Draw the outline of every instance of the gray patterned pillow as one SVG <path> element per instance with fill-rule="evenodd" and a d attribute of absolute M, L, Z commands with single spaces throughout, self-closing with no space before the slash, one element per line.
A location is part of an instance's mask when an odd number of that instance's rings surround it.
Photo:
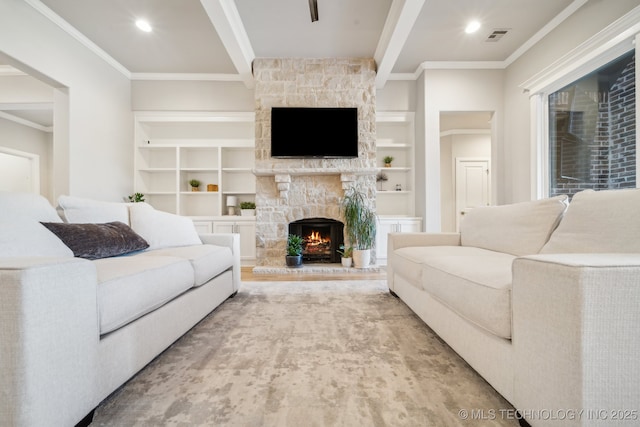
<path fill-rule="evenodd" d="M 57 236 L 62 242 L 70 248 L 76 257 L 93 260 L 121 255 L 148 248 L 148 243 L 123 222 L 115 222 L 97 224 L 85 223 L 61 223 L 41 222 L 44 226 Z"/>

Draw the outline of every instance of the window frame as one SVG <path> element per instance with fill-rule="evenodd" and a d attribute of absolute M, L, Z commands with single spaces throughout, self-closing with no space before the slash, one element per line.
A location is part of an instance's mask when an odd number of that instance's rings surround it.
<path fill-rule="evenodd" d="M 533 77 L 519 86 L 529 93 L 530 111 L 530 142 L 531 198 L 535 200 L 549 197 L 550 172 L 549 157 L 549 108 L 548 99 L 549 95 L 604 66 L 625 54 L 635 50 L 636 56 L 636 88 L 640 87 L 640 81 L 638 47 L 640 43 L 640 8 L 636 8 L 616 21 Z M 640 123 L 640 96 L 636 96 L 636 123 Z M 636 146 L 640 148 L 640 132 L 636 131 Z M 640 156 L 636 156 L 636 170 L 640 172 Z M 636 187 L 640 188 L 640 179 L 636 179 Z"/>

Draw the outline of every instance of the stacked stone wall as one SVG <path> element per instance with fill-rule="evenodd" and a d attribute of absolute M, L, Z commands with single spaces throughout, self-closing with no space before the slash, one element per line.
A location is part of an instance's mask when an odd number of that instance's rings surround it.
<path fill-rule="evenodd" d="M 371 205 L 375 207 L 376 128 L 375 63 L 372 58 L 320 59 L 259 58 L 254 61 L 256 126 L 255 130 L 257 187 L 256 192 L 256 202 L 257 266 L 283 266 L 289 222 L 305 218 L 320 217 L 343 221 L 339 209 L 339 201 L 348 185 L 357 185 L 368 195 Z M 271 107 L 358 107 L 358 159 L 279 159 L 271 157 Z M 304 134 L 300 141 L 304 144 Z M 332 124 L 317 124 L 328 126 Z"/>

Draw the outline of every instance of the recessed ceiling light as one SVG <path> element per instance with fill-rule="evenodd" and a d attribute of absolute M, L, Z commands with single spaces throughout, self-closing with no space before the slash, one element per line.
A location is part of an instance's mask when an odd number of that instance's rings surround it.
<path fill-rule="evenodd" d="M 480 27 L 481 26 L 480 22 L 476 21 L 470 21 L 465 29 L 465 31 L 468 35 L 469 34 L 476 32 Z"/>
<path fill-rule="evenodd" d="M 147 21 L 143 19 L 138 19 L 136 22 L 136 26 L 141 30 L 145 32 L 151 32 L 152 30 L 152 28 L 148 21 Z"/>

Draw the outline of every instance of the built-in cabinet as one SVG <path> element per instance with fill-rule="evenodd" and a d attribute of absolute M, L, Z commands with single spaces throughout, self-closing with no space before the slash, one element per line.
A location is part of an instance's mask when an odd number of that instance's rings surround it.
<path fill-rule="evenodd" d="M 376 258 L 379 265 L 387 265 L 387 251 L 388 243 L 387 236 L 389 233 L 412 232 L 420 232 L 422 228 L 422 221 L 420 218 L 410 217 L 394 217 L 380 216 L 378 220 L 376 239 Z"/>
<path fill-rule="evenodd" d="M 382 265 L 386 264 L 387 250 L 387 234 L 391 232 L 417 232 L 422 230 L 422 219 L 415 217 L 415 122 L 413 112 L 378 112 L 376 118 L 376 128 L 377 138 L 376 147 L 377 169 L 377 179 L 376 206 L 379 219 L 376 240 L 377 263 Z M 394 157 L 390 165 L 385 165 L 384 157 Z"/>
<path fill-rule="evenodd" d="M 146 201 L 159 210 L 191 217 L 199 232 L 213 232 L 220 231 L 241 233 L 241 257 L 245 264 L 255 260 L 255 217 L 229 216 L 228 201 L 236 199 L 235 213 L 240 214 L 240 202 L 255 201 L 256 181 L 253 171 L 255 164 L 254 113 L 234 112 L 225 113 L 175 112 L 137 112 L 135 116 L 134 190 L 145 195 Z M 201 183 L 196 191 L 189 183 L 195 179 Z M 237 223 L 243 226 L 229 227 Z"/>

